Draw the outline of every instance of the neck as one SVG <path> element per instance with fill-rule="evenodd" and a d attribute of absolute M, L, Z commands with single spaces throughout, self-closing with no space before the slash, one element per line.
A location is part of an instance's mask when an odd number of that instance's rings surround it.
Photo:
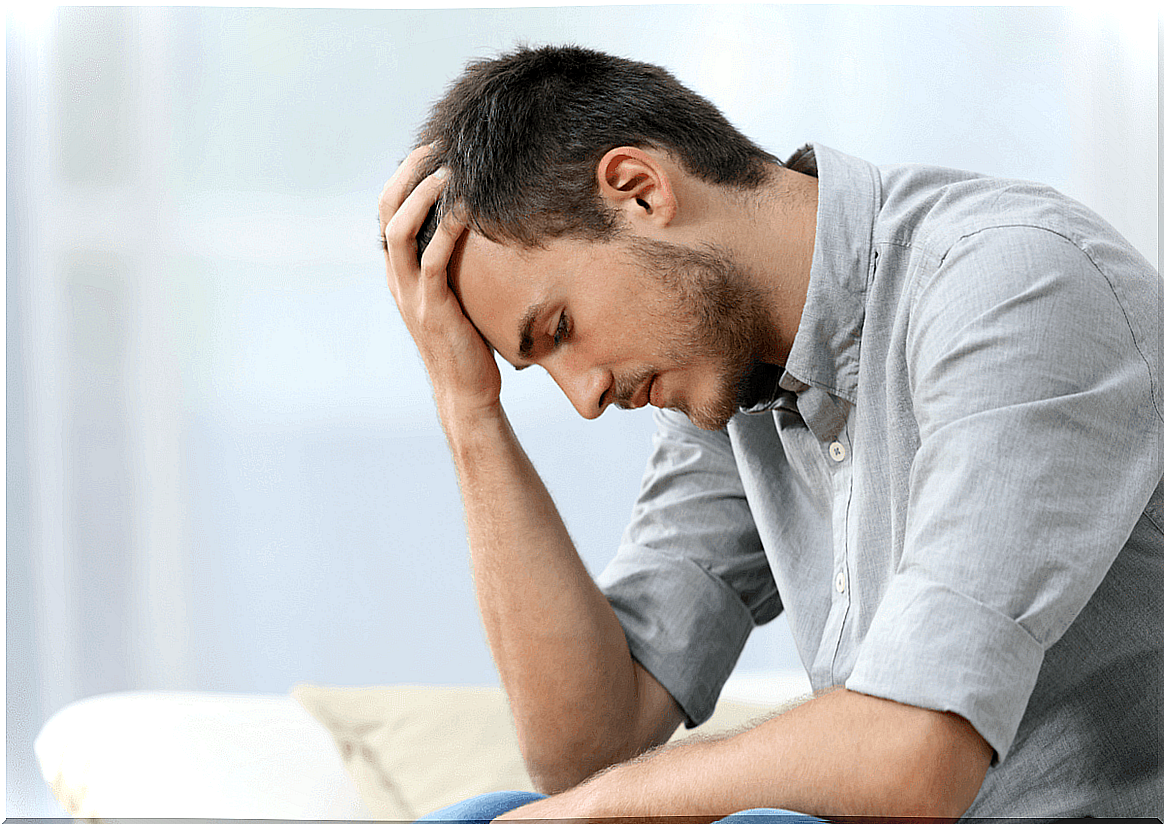
<path fill-rule="evenodd" d="M 772 347 L 763 354 L 763 361 L 781 365 L 785 363 L 799 327 L 806 299 L 816 235 L 817 178 L 778 167 L 771 181 L 740 206 L 747 216 L 735 238 L 739 262 L 752 274 L 762 294 L 766 296 L 766 307 L 775 335 Z"/>

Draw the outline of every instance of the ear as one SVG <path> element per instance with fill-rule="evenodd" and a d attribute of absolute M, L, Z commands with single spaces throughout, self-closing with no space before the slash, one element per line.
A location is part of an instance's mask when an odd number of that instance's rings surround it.
<path fill-rule="evenodd" d="M 611 149 L 600 160 L 596 169 L 600 194 L 613 209 L 620 211 L 631 226 L 645 221 L 655 228 L 662 228 L 673 220 L 679 207 L 667 169 L 657 156 L 643 149 L 628 146 Z"/>

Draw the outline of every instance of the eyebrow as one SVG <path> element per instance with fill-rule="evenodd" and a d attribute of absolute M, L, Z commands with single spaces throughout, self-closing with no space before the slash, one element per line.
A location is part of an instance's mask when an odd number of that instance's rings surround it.
<path fill-rule="evenodd" d="M 520 328 L 518 354 L 522 360 L 529 360 L 532 355 L 534 346 L 533 335 L 533 327 L 537 320 L 544 312 L 546 308 L 546 303 L 538 303 L 529 308 L 522 319 Z M 526 366 L 517 366 L 518 371 Z"/>

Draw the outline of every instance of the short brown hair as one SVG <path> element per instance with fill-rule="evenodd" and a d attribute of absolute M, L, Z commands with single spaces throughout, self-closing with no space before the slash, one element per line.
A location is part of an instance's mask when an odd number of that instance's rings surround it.
<path fill-rule="evenodd" d="M 418 239 L 421 251 L 431 237 L 439 214 L 453 203 L 475 231 L 495 241 L 510 240 L 532 248 L 554 237 L 578 236 L 599 241 L 617 231 L 618 222 L 600 200 L 595 173 L 599 159 L 610 149 L 625 145 L 667 150 L 692 176 L 721 185 L 753 190 L 768 178 L 768 164 L 780 162 L 733 127 L 712 103 L 683 86 L 666 69 L 578 47 L 521 48 L 496 59 L 473 61 L 436 104 L 419 134 L 418 143 L 435 147 L 422 171 L 427 174 L 444 165 L 450 173 L 445 192 Z"/>

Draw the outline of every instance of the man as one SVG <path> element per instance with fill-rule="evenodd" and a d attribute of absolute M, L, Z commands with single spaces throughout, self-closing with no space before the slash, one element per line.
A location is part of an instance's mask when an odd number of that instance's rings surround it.
<path fill-rule="evenodd" d="M 480 608 L 532 778 L 548 795 L 481 799 L 435 818 L 587 818 L 692 815 L 709 822 L 743 810 L 793 810 L 812 815 L 1038 816 L 1155 815 L 1161 811 L 1159 684 L 1164 627 L 1157 601 L 1164 569 L 1158 273 L 1090 211 L 1045 187 L 923 166 L 876 167 L 819 145 L 802 150 L 784 167 L 661 69 L 571 47 L 520 51 L 471 65 L 435 108 L 415 150 L 386 185 L 379 202 L 391 290 L 427 367 L 462 489 Z M 543 366 L 586 418 L 610 406 L 658 406 L 656 446 L 618 557 L 592 581 L 504 414 L 494 351 L 515 367 Z M 815 699 L 733 736 L 658 749 L 678 726 L 707 718 L 751 628 L 784 611 L 815 691 Z"/>

